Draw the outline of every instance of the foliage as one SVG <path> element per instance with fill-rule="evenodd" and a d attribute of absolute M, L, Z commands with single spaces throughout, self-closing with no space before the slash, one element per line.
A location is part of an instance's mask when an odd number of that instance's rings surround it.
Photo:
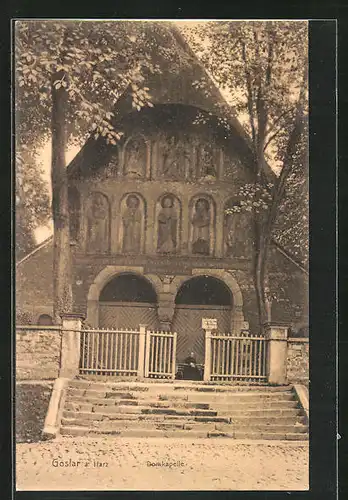
<path fill-rule="evenodd" d="M 126 97 L 130 98 L 132 107 L 138 111 L 145 106 L 153 106 L 146 80 L 149 76 L 161 72 L 158 60 L 170 61 L 174 72 L 185 58 L 173 49 L 173 35 L 168 29 L 167 23 L 153 23 L 129 21 L 103 22 L 38 20 L 34 21 L 17 21 L 15 27 L 16 43 L 15 47 L 16 103 L 16 118 L 20 137 L 17 147 L 17 154 L 21 154 L 21 146 L 29 142 L 32 146 L 52 138 L 51 178 L 52 182 L 52 210 L 54 229 L 54 261 L 53 270 L 55 317 L 58 321 L 60 312 L 71 310 L 72 305 L 68 194 L 65 154 L 67 145 L 75 140 L 79 145 L 90 136 L 114 144 L 122 135 L 122 131 L 115 129 L 116 118 L 116 105 Z M 161 47 L 157 48 L 160 37 Z"/>
<path fill-rule="evenodd" d="M 50 214 L 50 202 L 47 184 L 42 177 L 43 172 L 40 165 L 35 157 L 28 148 L 23 146 L 21 152 L 17 154 L 16 187 L 15 197 L 16 219 L 16 252 L 16 258 L 20 259 L 33 249 L 36 244 L 34 234 L 35 229 L 49 222 Z"/>
<path fill-rule="evenodd" d="M 170 60 L 174 69 L 180 65 L 183 59 L 183 54 L 170 50 L 173 45 L 173 39 L 166 23 L 120 21 L 116 22 L 66 21 L 16 21 L 16 77 L 17 87 L 16 106 L 18 113 L 18 122 L 22 122 L 22 135 L 31 133 L 25 125 L 30 115 L 31 125 L 36 126 L 36 133 L 40 140 L 48 140 L 51 135 L 51 110 L 52 86 L 57 90 L 62 89 L 66 91 L 69 104 L 66 111 L 67 139 L 82 144 L 92 131 L 95 138 L 102 136 L 109 142 L 113 143 L 119 139 L 122 132 L 113 128 L 115 106 L 127 90 L 132 99 L 132 108 L 139 110 L 146 106 L 152 106 L 150 91 L 145 82 L 149 75 L 161 73 L 159 61 L 163 59 Z M 158 48 L 158 37 L 163 44 Z"/>
<path fill-rule="evenodd" d="M 307 23 L 302 21 L 221 21 L 208 23 L 197 23 L 194 30 L 186 30 L 186 36 L 207 71 L 233 103 L 233 111 L 225 103 L 220 104 L 221 116 L 229 123 L 237 115 L 241 121 L 252 152 L 252 182 L 239 189 L 238 202 L 229 212 L 249 211 L 253 213 L 255 225 L 255 283 L 258 301 L 260 324 L 270 319 L 268 264 L 270 241 L 274 238 L 291 248 L 293 254 L 299 256 L 303 241 L 299 240 L 306 236 L 306 188 L 303 174 L 307 159 L 307 132 L 306 125 L 307 103 Z M 196 87 L 208 89 L 207 78 L 195 82 Z M 267 162 L 271 162 L 280 175 L 274 176 Z M 293 204 L 300 194 L 303 198 L 299 205 Z M 300 217 L 295 207 L 302 210 Z M 296 223 L 292 222 L 295 214 Z"/>

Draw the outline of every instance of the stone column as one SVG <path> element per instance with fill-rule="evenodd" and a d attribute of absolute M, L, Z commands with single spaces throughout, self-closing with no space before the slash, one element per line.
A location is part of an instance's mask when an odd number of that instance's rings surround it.
<path fill-rule="evenodd" d="M 271 384 L 281 385 L 286 383 L 287 379 L 287 371 L 286 367 L 287 363 L 287 338 L 288 326 L 277 324 L 267 323 L 265 326 L 265 331 L 267 350 L 267 368 L 268 382 Z"/>
<path fill-rule="evenodd" d="M 215 230 L 215 257 L 223 257 L 224 251 L 224 204 L 219 202 L 218 202 L 216 207 Z"/>
<path fill-rule="evenodd" d="M 210 330 L 205 330 L 205 353 L 204 374 L 204 381 L 210 381 L 211 373 L 211 341 L 212 331 Z"/>
<path fill-rule="evenodd" d="M 139 327 L 140 331 L 139 338 L 139 348 L 138 369 L 138 377 L 142 379 L 145 375 L 145 340 L 147 324 L 140 324 Z"/>
<path fill-rule="evenodd" d="M 61 314 L 62 322 L 62 333 L 61 356 L 61 361 L 59 377 L 68 378 L 72 378 L 78 375 L 80 362 L 80 333 L 84 316 L 80 314 Z"/>

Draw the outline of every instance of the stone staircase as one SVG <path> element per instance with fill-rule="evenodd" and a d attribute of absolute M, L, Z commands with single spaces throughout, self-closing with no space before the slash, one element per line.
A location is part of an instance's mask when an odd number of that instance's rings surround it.
<path fill-rule="evenodd" d="M 158 383 L 120 382 L 96 382 L 88 380 L 72 380 L 67 387 L 61 421 L 60 434 L 67 436 L 83 436 L 110 435 L 148 437 L 222 437 L 242 439 L 308 440 L 308 427 L 304 410 L 302 409 L 292 386 L 286 386 L 208 385 L 201 382 L 184 382 Z"/>

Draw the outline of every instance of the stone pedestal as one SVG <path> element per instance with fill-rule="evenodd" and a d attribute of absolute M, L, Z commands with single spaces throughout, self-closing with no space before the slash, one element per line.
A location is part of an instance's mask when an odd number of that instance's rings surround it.
<path fill-rule="evenodd" d="M 281 385 L 285 384 L 287 380 L 287 374 L 286 370 L 287 362 L 287 340 L 288 326 L 269 323 L 265 325 L 265 331 L 267 346 L 267 369 L 268 381 L 270 384 Z"/>
<path fill-rule="evenodd" d="M 147 324 L 140 324 L 139 327 L 140 331 L 139 336 L 139 349 L 138 370 L 138 378 L 143 379 L 145 375 L 145 341 Z M 149 346 L 147 348 L 149 351 Z"/>
<path fill-rule="evenodd" d="M 62 321 L 62 334 L 61 357 L 61 361 L 59 377 L 68 378 L 72 378 L 78 375 L 79 371 L 80 357 L 80 337 L 82 322 L 84 316 L 80 314 L 65 314 L 61 315 Z"/>
<path fill-rule="evenodd" d="M 211 376 L 211 341 L 212 331 L 210 330 L 205 330 L 205 352 L 204 373 L 204 381 L 209 381 Z"/>

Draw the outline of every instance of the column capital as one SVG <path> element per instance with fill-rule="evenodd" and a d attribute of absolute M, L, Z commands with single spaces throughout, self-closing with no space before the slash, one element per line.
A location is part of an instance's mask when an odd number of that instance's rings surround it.
<path fill-rule="evenodd" d="M 79 319 L 84 320 L 85 318 L 85 314 L 83 313 L 63 313 L 59 315 L 62 319 L 63 320 L 68 319 L 66 320 L 72 319 L 70 320 L 75 320 Z"/>
<path fill-rule="evenodd" d="M 288 333 L 289 325 L 284 323 L 276 322 L 278 323 L 266 323 L 264 326 L 265 333 L 266 335 L 266 339 L 271 340 L 281 340 L 286 341 L 288 336 Z"/>

